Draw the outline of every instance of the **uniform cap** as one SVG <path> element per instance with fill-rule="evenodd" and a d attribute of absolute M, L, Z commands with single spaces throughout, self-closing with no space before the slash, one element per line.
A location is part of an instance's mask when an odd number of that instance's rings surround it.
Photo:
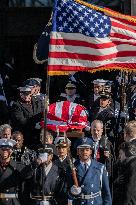
<path fill-rule="evenodd" d="M 65 88 L 76 88 L 76 85 L 74 83 L 70 82 L 66 84 Z"/>
<path fill-rule="evenodd" d="M 91 139 L 87 137 L 84 137 L 78 140 L 80 141 L 77 142 L 77 146 L 75 146 L 79 149 L 80 148 L 89 148 L 94 149 L 92 140 Z"/>
<path fill-rule="evenodd" d="M 67 146 L 71 144 L 71 141 L 70 140 L 65 138 L 66 137 L 62 137 L 58 136 L 57 138 L 56 136 L 54 143 L 56 146 L 57 147 L 69 147 Z"/>
<path fill-rule="evenodd" d="M 32 86 L 25 86 L 24 87 L 20 87 L 17 89 L 21 91 L 19 92 L 31 92 Z"/>
<path fill-rule="evenodd" d="M 107 80 L 101 79 L 97 79 L 93 81 L 94 84 L 103 85 L 105 85 L 107 82 Z"/>
<path fill-rule="evenodd" d="M 25 87 L 27 85 L 35 87 L 33 86 L 37 85 L 40 86 L 41 84 L 42 79 L 38 78 L 29 78 L 31 79 L 27 79 L 23 84 Z"/>
<path fill-rule="evenodd" d="M 0 140 L 0 148 L 6 148 L 11 149 L 15 146 L 16 142 L 15 140 L 3 138 L 1 139 Z"/>
<path fill-rule="evenodd" d="M 100 98 L 104 98 L 109 99 L 111 98 L 111 93 L 107 92 L 103 92 L 103 91 L 99 93 L 100 97 Z"/>
<path fill-rule="evenodd" d="M 39 153 L 46 153 L 53 154 L 54 152 L 52 145 L 48 144 L 43 144 L 45 145 L 41 145 L 41 146 L 38 150 Z"/>

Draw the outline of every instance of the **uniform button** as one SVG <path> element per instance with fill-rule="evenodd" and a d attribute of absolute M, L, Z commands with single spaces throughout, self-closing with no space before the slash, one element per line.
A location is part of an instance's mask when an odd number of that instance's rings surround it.
<path fill-rule="evenodd" d="M 81 188 L 85 187 L 83 186 L 85 185 L 81 185 Z"/>
<path fill-rule="evenodd" d="M 93 204 L 95 202 L 93 201 L 90 203 Z"/>
<path fill-rule="evenodd" d="M 7 201 L 8 201 L 7 197 L 6 200 Z"/>
<path fill-rule="evenodd" d="M 80 203 L 83 204 L 84 204 L 84 202 Z"/>
<path fill-rule="evenodd" d="M 9 190 L 6 190 L 6 192 L 9 192 Z"/>
<path fill-rule="evenodd" d="M 94 186 L 92 183 L 91 185 L 92 189 Z"/>

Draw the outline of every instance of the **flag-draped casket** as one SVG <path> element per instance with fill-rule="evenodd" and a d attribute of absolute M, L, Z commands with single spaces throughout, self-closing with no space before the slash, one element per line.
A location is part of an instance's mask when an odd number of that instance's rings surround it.
<path fill-rule="evenodd" d="M 65 132 L 69 130 L 81 130 L 87 126 L 87 113 L 85 107 L 82 107 L 84 106 L 72 102 L 66 101 L 60 101 L 62 102 L 57 102 L 50 105 L 49 108 L 47 116 L 47 129 L 54 131 Z M 42 120 L 40 124 L 41 124 L 42 128 L 44 125 L 44 121 Z"/>

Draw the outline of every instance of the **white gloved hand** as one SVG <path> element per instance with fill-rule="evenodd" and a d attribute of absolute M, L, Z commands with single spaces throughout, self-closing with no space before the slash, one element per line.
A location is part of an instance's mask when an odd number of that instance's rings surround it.
<path fill-rule="evenodd" d="M 40 205 L 50 205 L 49 201 L 43 200 L 45 201 L 40 201 Z"/>
<path fill-rule="evenodd" d="M 43 162 L 41 163 L 47 162 L 48 157 L 48 153 L 40 153 L 38 156 L 38 158 Z"/>
<path fill-rule="evenodd" d="M 76 187 L 78 186 L 73 185 L 70 190 L 70 192 L 74 195 L 79 195 L 81 192 L 81 187 Z"/>
<path fill-rule="evenodd" d="M 41 129 L 41 126 L 39 121 L 37 124 L 36 122 L 35 129 Z"/>

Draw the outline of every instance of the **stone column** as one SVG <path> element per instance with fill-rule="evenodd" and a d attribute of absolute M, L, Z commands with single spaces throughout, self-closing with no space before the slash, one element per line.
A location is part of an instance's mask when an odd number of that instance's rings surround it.
<path fill-rule="evenodd" d="M 131 0 L 131 15 L 136 16 L 136 0 Z"/>

